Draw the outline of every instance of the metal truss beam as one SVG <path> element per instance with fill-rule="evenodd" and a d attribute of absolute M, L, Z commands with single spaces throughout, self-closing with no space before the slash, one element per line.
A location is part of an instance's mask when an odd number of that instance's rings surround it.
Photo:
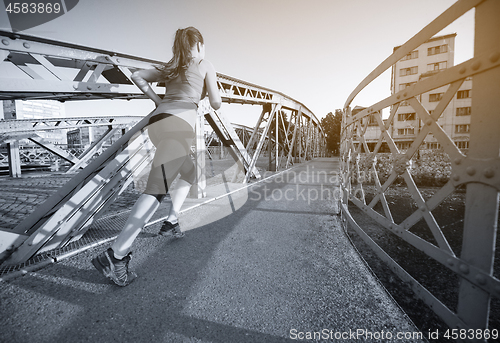
<path fill-rule="evenodd" d="M 50 99 L 62 101 L 71 100 L 112 99 L 144 99 L 145 97 L 129 78 L 135 70 L 150 68 L 161 65 L 161 61 L 151 60 L 105 50 L 86 47 L 47 39 L 39 37 L 4 31 L 0 31 L 0 64 L 9 64 L 22 71 L 24 78 L 9 78 L 0 76 L 0 100 L 15 99 Z M 311 117 L 315 125 L 319 126 L 319 121 L 305 105 L 282 93 L 232 77 L 218 73 L 217 82 L 223 101 L 227 103 L 257 104 L 262 105 L 279 103 L 284 109 L 297 110 L 301 107 L 304 116 Z M 164 93 L 162 83 L 156 83 L 152 86 L 159 95 Z M 39 68 L 45 72 L 35 73 Z"/>
<path fill-rule="evenodd" d="M 0 136 L 5 134 L 24 133 L 49 130 L 70 129 L 86 127 L 106 126 L 123 127 L 130 126 L 144 117 L 136 116 L 101 116 L 99 117 L 80 117 L 58 118 L 28 119 L 22 119 L 4 120 L 0 121 Z"/>
<path fill-rule="evenodd" d="M 63 149 L 62 149 L 51 143 L 47 142 L 44 141 L 44 139 L 36 137 L 30 137 L 29 140 L 33 142 L 52 153 L 69 162 L 74 165 L 78 164 L 83 167 L 87 164 L 86 163 L 81 161 L 80 159 L 72 155 Z"/>

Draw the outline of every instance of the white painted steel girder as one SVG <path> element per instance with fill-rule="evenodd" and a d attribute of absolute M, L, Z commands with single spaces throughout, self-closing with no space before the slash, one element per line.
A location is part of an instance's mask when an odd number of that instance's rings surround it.
<path fill-rule="evenodd" d="M 150 68 L 163 64 L 162 62 L 100 49 L 96 49 L 52 40 L 39 37 L 4 31 L 0 31 L 0 63 L 11 63 L 26 74 L 24 78 L 10 78 L 0 77 L 0 100 L 13 99 L 51 99 L 63 101 L 70 100 L 104 99 L 109 98 L 128 99 L 147 98 L 129 79 L 134 70 Z M 280 103 L 283 108 L 298 110 L 301 106 L 304 116 L 313 118 L 314 125 L 319 125 L 319 121 L 307 107 L 295 100 L 279 92 L 222 74 L 217 72 L 217 78 L 219 90 L 224 102 L 231 103 L 256 104 L 260 105 Z M 39 75 L 30 65 L 42 66 L 52 77 Z M 153 83 L 152 87 L 159 94 L 164 93 L 160 83 Z"/>
<path fill-rule="evenodd" d="M 76 128 L 100 126 L 108 126 L 125 127 L 139 121 L 143 117 L 135 116 L 114 116 L 102 117 L 79 117 L 57 118 L 27 119 L 20 119 L 4 120 L 0 121 L 0 135 L 7 134 L 30 132 L 49 130 L 67 129 Z"/>

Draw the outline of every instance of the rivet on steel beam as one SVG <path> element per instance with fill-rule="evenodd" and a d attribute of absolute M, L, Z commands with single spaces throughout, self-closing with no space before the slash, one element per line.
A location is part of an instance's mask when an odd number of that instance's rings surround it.
<path fill-rule="evenodd" d="M 495 174 L 493 169 L 492 168 L 488 168 L 483 171 L 483 175 L 487 178 L 492 178 L 494 175 Z"/>
<path fill-rule="evenodd" d="M 454 260 L 450 258 L 447 260 L 447 262 L 449 266 L 453 266 L 454 264 Z"/>
<path fill-rule="evenodd" d="M 466 72 L 466 68 L 465 67 L 461 67 L 459 70 L 460 75 L 461 74 L 464 74 Z"/>
<path fill-rule="evenodd" d="M 460 176 L 458 174 L 454 174 L 456 175 L 453 175 L 453 180 L 455 181 L 459 181 L 460 180 Z"/>
<path fill-rule="evenodd" d="M 27 49 L 28 49 L 30 48 L 30 44 L 26 42 L 22 44 L 24 45 L 23 46 Z"/>
<path fill-rule="evenodd" d="M 483 285 L 485 285 L 487 280 L 486 280 L 485 276 L 481 274 L 477 274 L 475 278 L 478 283 L 478 284 Z"/>
<path fill-rule="evenodd" d="M 480 61 L 476 61 L 471 65 L 471 69 L 474 70 L 478 70 L 480 68 L 481 64 L 481 62 Z"/>
<path fill-rule="evenodd" d="M 404 94 L 403 92 L 403 97 L 406 97 L 407 96 L 407 92 L 405 92 Z"/>
<path fill-rule="evenodd" d="M 398 99 L 400 99 L 400 94 L 399 94 L 395 97 Z"/>
<path fill-rule="evenodd" d="M 432 124 L 432 120 L 431 119 L 427 119 L 425 122 L 426 125 L 430 126 Z"/>
<path fill-rule="evenodd" d="M 470 270 L 469 271 L 469 267 L 465 264 L 461 264 L 459 267 L 459 269 L 462 273 L 467 274 L 468 274 Z"/>
<path fill-rule="evenodd" d="M 73 85 L 73 87 L 76 91 L 78 89 L 78 85 L 74 84 L 76 85 Z"/>
<path fill-rule="evenodd" d="M 454 161 L 455 164 L 460 165 L 462 161 L 462 159 L 460 158 L 456 158 Z"/>
<path fill-rule="evenodd" d="M 476 172 L 475 168 L 471 166 L 472 167 L 468 167 L 466 170 L 467 174 L 471 176 L 473 176 Z"/>
<path fill-rule="evenodd" d="M 118 59 L 117 57 L 116 62 L 119 63 L 120 61 L 119 57 Z"/>
<path fill-rule="evenodd" d="M 8 45 L 10 44 L 9 40 L 5 39 L 2 39 L 2 43 L 7 46 Z"/>
<path fill-rule="evenodd" d="M 424 205 L 419 208 L 421 212 L 422 210 L 422 212 L 426 211 L 426 206 Z"/>
<path fill-rule="evenodd" d="M 495 52 L 490 55 L 489 60 L 493 63 L 497 62 L 500 58 L 500 54 L 499 52 Z"/>
<path fill-rule="evenodd" d="M 88 90 L 92 90 L 92 88 L 89 84 L 87 87 Z"/>

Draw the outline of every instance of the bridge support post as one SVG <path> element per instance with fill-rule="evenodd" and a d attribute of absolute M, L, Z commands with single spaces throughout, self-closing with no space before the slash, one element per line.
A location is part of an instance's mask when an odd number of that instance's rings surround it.
<path fill-rule="evenodd" d="M 275 119 L 275 161 L 274 170 L 277 171 L 278 171 L 280 166 L 279 165 L 279 121 L 282 116 L 283 116 L 283 112 L 281 110 L 277 115 Z"/>
<path fill-rule="evenodd" d="M 492 276 L 494 259 L 499 205 L 499 191 L 493 187 L 482 183 L 468 183 L 466 199 L 466 215 L 464 219 L 464 232 L 461 258 L 468 263 L 486 273 Z M 500 82 L 500 68 L 496 68 L 487 72 L 474 75 L 472 89 L 472 111 L 470 129 L 470 145 L 467 157 L 492 161 L 499 160 L 500 138 L 497 131 L 500 126 L 500 117 L 497 112 L 500 107 Z M 477 287 L 463 278 L 460 285 L 459 302 L 457 312 L 458 316 L 473 329 L 486 329 L 488 325 L 488 320 L 490 301 L 489 293 Z M 475 42 L 474 53 L 476 57 L 483 55 L 493 47 L 497 47 L 500 40 L 500 2 L 491 0 L 482 3 L 476 7 L 475 18 Z M 473 172 L 482 174 L 486 177 L 495 173 L 493 168 Z M 493 52 L 489 57 L 491 61 L 495 56 Z M 468 169 L 468 173 L 472 173 L 472 169 Z M 498 49 L 496 55 L 498 59 Z"/>
<path fill-rule="evenodd" d="M 271 171 L 273 170 L 272 157 L 273 146 L 272 143 L 272 133 L 270 128 L 271 124 L 271 118 L 270 121 L 268 124 L 269 129 L 268 134 L 268 146 L 267 144 L 268 152 L 268 170 Z"/>
<path fill-rule="evenodd" d="M 16 140 L 10 143 L 7 143 L 8 151 L 9 173 L 10 177 L 16 177 L 16 178 L 21 176 L 21 165 L 19 149 L 19 141 Z"/>
<path fill-rule="evenodd" d="M 290 165 L 293 154 L 297 155 L 297 143 L 296 145 L 297 138 L 296 140 L 297 134 L 297 130 L 300 120 L 302 113 L 301 108 L 299 108 L 297 112 L 295 114 L 295 118 L 294 129 L 291 142 L 290 145 L 290 149 L 288 155 L 286 165 L 286 169 Z M 290 119 L 290 124 L 288 125 L 291 125 L 291 121 Z"/>

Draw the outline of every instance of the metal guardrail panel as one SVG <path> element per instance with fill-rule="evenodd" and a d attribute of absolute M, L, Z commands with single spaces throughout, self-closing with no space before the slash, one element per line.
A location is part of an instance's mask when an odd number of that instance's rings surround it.
<path fill-rule="evenodd" d="M 470 330 L 488 330 L 489 305 L 491 297 L 500 298 L 500 281 L 493 273 L 493 267 L 499 208 L 500 176 L 500 117 L 497 112 L 500 107 L 500 48 L 498 44 L 500 40 L 500 1 L 460 0 L 398 49 L 363 80 L 346 101 L 342 123 L 341 163 L 343 199 L 342 208 L 344 217 L 375 252 L 404 280 L 410 283 L 414 291 L 453 329 Z M 357 94 L 378 76 L 449 24 L 472 8 L 476 10 L 475 27 L 475 49 L 473 58 L 461 64 L 439 72 L 400 91 L 353 115 L 350 105 Z M 460 280 L 457 309 L 450 309 L 398 264 L 379 246 L 364 231 L 351 214 L 349 207 L 353 205 L 388 232 L 402 239 L 456 274 Z M 409 170 L 409 165 L 430 132 L 451 160 L 451 174 L 448 182 L 430 197 L 424 197 Z M 467 154 L 463 153 L 439 124 L 438 120 L 465 80 L 473 76 L 469 150 Z M 450 195 L 464 185 L 466 190 L 462 248 L 460 252 L 453 250 L 433 211 Z M 402 101 L 411 106 L 422 126 L 405 151 L 399 149 L 391 131 L 399 107 Z M 388 190 L 401 178 L 417 209 L 401 221 L 396 222 L 387 199 Z M 382 144 L 386 144 L 392 156 L 392 170 L 382 185 L 376 168 Z M 448 86 L 434 111 L 429 111 L 419 99 L 419 95 L 442 86 Z M 371 172 L 374 179 L 373 187 L 375 194 L 371 201 L 366 201 L 367 182 L 354 178 L 364 172 Z M 370 120 L 373 117 L 380 133 L 371 149 L 365 137 Z M 433 238 L 423 239 L 410 230 L 420 221 L 424 220 Z M 379 110 L 391 107 L 390 117 L 384 121 Z M 381 209 L 374 210 L 378 203 Z"/>

